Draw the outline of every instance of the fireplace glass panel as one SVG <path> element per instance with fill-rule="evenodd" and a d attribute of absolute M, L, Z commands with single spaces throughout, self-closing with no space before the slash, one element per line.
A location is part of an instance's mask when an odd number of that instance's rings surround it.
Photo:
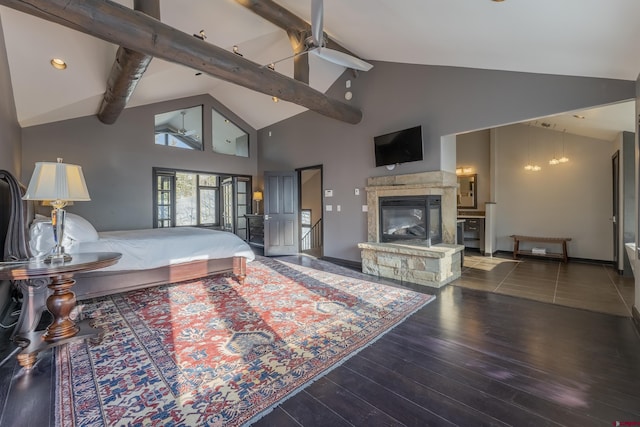
<path fill-rule="evenodd" d="M 419 207 L 415 208 L 407 207 L 382 207 L 384 221 L 383 228 L 383 235 L 390 236 L 395 236 L 400 238 L 426 239 L 425 220 L 425 209 Z"/>
<path fill-rule="evenodd" d="M 440 196 L 407 196 L 403 197 L 388 197 L 380 198 L 380 241 L 387 242 L 416 239 L 425 240 L 430 244 L 442 243 L 442 237 L 441 200 Z"/>

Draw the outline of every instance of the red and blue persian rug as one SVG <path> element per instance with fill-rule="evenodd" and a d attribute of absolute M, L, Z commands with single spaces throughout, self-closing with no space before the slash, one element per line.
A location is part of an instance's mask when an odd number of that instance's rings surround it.
<path fill-rule="evenodd" d="M 56 348 L 56 426 L 233 426 L 251 423 L 269 411 L 288 396 L 299 390 L 367 345 L 431 300 L 433 296 L 368 281 L 364 275 L 337 267 L 331 273 L 273 259 L 259 258 L 249 264 L 246 282 L 242 287 L 233 278 L 222 275 L 110 296 L 83 302 L 83 315 L 93 318 L 96 326 L 106 330 L 102 343 L 77 342 Z"/>

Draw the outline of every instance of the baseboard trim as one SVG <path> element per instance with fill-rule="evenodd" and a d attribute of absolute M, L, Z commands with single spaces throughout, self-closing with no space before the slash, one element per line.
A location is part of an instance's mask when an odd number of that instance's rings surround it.
<path fill-rule="evenodd" d="M 330 257 L 324 256 L 319 259 L 321 259 L 330 262 L 337 265 L 361 271 L 362 269 L 362 263 L 360 262 Z"/>
<path fill-rule="evenodd" d="M 571 262 L 587 263 L 596 264 L 603 264 L 607 265 L 614 266 L 614 261 L 609 261 L 593 259 L 572 257 L 568 257 L 568 261 Z M 561 260 L 550 258 L 552 257 L 546 258 L 543 256 L 537 257 L 539 256 L 523 255 L 518 255 L 519 258 L 533 259 L 537 259 L 553 261 L 561 261 Z M 511 251 L 500 250 L 493 253 L 508 256 L 513 256 L 513 252 Z"/>
<path fill-rule="evenodd" d="M 640 313 L 638 310 L 637 306 L 634 305 L 632 308 L 632 319 L 636 329 L 639 337 L 640 335 Z"/>

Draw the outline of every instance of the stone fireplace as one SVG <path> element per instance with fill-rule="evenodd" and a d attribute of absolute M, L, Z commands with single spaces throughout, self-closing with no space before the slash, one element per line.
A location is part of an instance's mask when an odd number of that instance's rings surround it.
<path fill-rule="evenodd" d="M 436 287 L 440 287 L 459 277 L 461 273 L 461 253 L 464 247 L 456 244 L 456 197 L 457 179 L 454 173 L 442 171 L 368 178 L 367 186 L 368 224 L 368 241 L 358 245 L 362 252 L 362 267 L 364 273 Z"/>

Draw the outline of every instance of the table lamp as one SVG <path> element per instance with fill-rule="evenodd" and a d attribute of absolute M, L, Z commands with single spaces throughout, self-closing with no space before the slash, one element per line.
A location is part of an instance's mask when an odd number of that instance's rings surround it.
<path fill-rule="evenodd" d="M 255 191 L 253 194 L 253 198 L 256 203 L 256 210 L 255 214 L 259 214 L 259 205 L 261 200 L 262 202 L 263 198 L 263 193 L 260 191 Z"/>
<path fill-rule="evenodd" d="M 72 201 L 91 201 L 87 188 L 81 166 L 62 163 L 62 158 L 58 158 L 56 162 L 37 162 L 26 192 L 22 199 L 37 201 L 48 201 L 53 208 L 51 214 L 55 245 L 51 254 L 45 258 L 45 263 L 63 263 L 71 260 L 71 256 L 65 253 L 62 243 L 64 232 L 65 207 Z"/>

